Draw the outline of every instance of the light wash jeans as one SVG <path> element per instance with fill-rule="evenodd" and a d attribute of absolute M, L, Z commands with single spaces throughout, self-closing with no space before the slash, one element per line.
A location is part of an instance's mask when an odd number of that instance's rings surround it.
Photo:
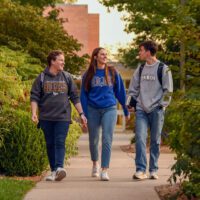
<path fill-rule="evenodd" d="M 106 108 L 99 108 L 99 109 L 88 106 L 88 120 L 89 140 L 90 148 L 91 160 L 94 161 L 98 161 L 99 157 L 98 149 L 100 129 L 102 128 L 102 144 L 101 163 L 101 167 L 104 168 L 108 168 L 109 166 L 111 154 L 111 150 L 112 144 L 113 134 L 116 123 L 117 117 L 117 113 L 116 106 L 114 106 Z"/>
<path fill-rule="evenodd" d="M 155 108 L 151 113 L 147 113 L 141 110 L 137 110 L 136 113 L 136 128 L 135 132 L 136 136 L 136 156 L 135 161 L 136 167 L 136 171 L 140 171 L 145 172 L 146 170 L 147 161 L 146 156 L 146 146 L 147 134 L 148 126 L 150 129 L 150 157 L 149 168 L 149 172 L 156 172 L 158 169 L 158 160 L 160 152 L 160 150 L 161 134 L 164 122 L 164 110 L 160 108 Z"/>

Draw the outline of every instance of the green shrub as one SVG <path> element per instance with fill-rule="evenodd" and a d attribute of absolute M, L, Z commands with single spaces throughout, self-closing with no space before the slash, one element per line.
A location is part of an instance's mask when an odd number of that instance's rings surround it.
<path fill-rule="evenodd" d="M 66 159 L 70 158 L 72 156 L 77 154 L 78 153 L 77 142 L 82 132 L 81 128 L 79 124 L 79 116 L 77 112 L 74 107 L 73 105 L 72 107 L 72 124 L 70 126 L 68 134 L 66 141 Z"/>
<path fill-rule="evenodd" d="M 73 122 L 70 126 L 68 134 L 66 141 L 66 159 L 70 158 L 72 156 L 77 155 L 78 151 L 77 144 L 77 142 L 79 138 L 81 133 L 81 129 L 79 125 L 76 121 L 73 121 Z"/>
<path fill-rule="evenodd" d="M 178 176 L 182 183 L 183 189 L 185 193 L 189 198 L 196 197 L 200 197 L 200 137 L 200 100 L 186 100 L 177 100 L 173 102 L 168 111 L 166 118 L 166 127 L 170 128 L 169 140 L 169 144 L 172 149 L 176 152 L 176 162 L 172 168 L 173 173 L 170 178 L 171 182 L 173 179 L 176 183 Z"/>
<path fill-rule="evenodd" d="M 32 57 L 28 54 L 21 51 L 14 51 L 5 46 L 0 46 L 0 67 L 2 68 L 1 71 L 6 71 L 7 75 L 8 75 L 12 78 L 14 76 L 16 77 L 16 72 L 18 76 L 17 77 L 18 78 L 20 77 L 22 81 L 26 80 L 30 80 L 36 77 L 43 69 L 40 60 Z M 15 70 L 14 74 L 12 74 L 12 71 Z"/>
<path fill-rule="evenodd" d="M 41 131 L 37 130 L 36 126 L 32 122 L 30 119 L 30 113 L 20 110 L 15 110 L 11 108 L 5 108 L 1 110 L 1 116 L 3 116 L 0 121 L 1 133 L 3 136 L 3 144 L 0 149 L 1 153 L 0 154 L 0 168 L 5 174 L 10 175 L 28 176 L 33 175 L 39 174 L 46 169 L 47 165 L 46 148 L 43 135 Z"/>

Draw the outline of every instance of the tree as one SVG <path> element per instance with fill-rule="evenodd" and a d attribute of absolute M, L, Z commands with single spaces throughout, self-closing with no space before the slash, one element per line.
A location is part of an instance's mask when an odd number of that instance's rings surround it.
<path fill-rule="evenodd" d="M 40 8 L 44 8 L 42 7 L 50 5 L 54 6 L 56 2 L 57 3 L 65 2 L 62 0 L 12 0 L 13 2 L 17 2 L 21 4 L 22 5 L 30 5 L 35 6 Z"/>
<path fill-rule="evenodd" d="M 36 8 L 29 5 L 23 6 L 17 3 L 13 3 L 9 0 L 5 0 L 1 3 L 0 12 L 0 45 L 6 45 L 13 49 L 18 50 L 23 50 L 27 51 L 30 55 L 36 58 L 39 58 L 42 64 L 46 63 L 46 57 L 51 50 L 59 49 L 63 50 L 65 54 L 66 64 L 65 68 L 72 73 L 76 73 L 80 71 L 78 70 L 85 65 L 85 56 L 80 57 L 76 54 L 81 48 L 81 44 L 78 43 L 78 41 L 68 34 L 63 28 L 62 24 L 58 21 L 52 20 L 48 18 L 44 18 L 40 13 L 40 9 L 36 9 Z"/>
<path fill-rule="evenodd" d="M 78 0 L 12 0 L 13 2 L 17 2 L 23 5 L 30 5 L 35 6 L 41 8 L 45 7 L 46 6 L 53 6 L 57 3 L 74 3 Z"/>
<path fill-rule="evenodd" d="M 181 1 L 173 0 L 155 0 L 150 2 L 145 0 L 138 1 L 130 0 L 98 0 L 102 3 L 109 8 L 110 7 L 117 7 L 118 11 L 125 11 L 129 14 L 123 18 L 127 23 L 125 30 L 128 32 L 134 32 L 137 36 L 134 42 L 134 46 L 144 40 L 151 39 L 156 41 L 163 46 L 164 54 L 162 54 L 162 58 L 173 67 L 175 71 L 179 70 L 180 89 L 184 92 L 185 90 L 185 85 L 188 80 L 188 75 L 194 79 L 200 76 L 200 67 L 199 63 L 200 57 L 200 44 L 199 40 L 200 36 L 200 0 L 179 0 Z"/>

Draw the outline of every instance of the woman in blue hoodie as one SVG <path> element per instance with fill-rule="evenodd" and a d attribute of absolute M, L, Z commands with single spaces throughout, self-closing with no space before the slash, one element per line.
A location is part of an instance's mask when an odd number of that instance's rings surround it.
<path fill-rule="evenodd" d="M 89 138 L 91 159 L 93 163 L 92 172 L 92 177 L 99 177 L 98 152 L 98 148 L 100 128 L 102 128 L 102 143 L 101 166 L 102 170 L 100 176 L 101 180 L 108 181 L 109 177 L 107 171 L 109 167 L 113 134 L 116 123 L 117 117 L 117 109 L 116 105 L 117 103 L 116 98 L 122 106 L 125 115 L 127 120 L 129 118 L 129 114 L 126 105 L 126 94 L 123 82 L 120 75 L 114 68 L 107 65 L 107 54 L 105 48 L 97 48 L 93 50 L 93 51 L 89 67 L 83 76 L 81 92 L 81 102 L 83 109 L 88 121 Z"/>

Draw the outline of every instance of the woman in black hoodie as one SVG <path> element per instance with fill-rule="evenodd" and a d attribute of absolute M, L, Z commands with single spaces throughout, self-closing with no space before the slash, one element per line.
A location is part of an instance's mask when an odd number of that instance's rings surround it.
<path fill-rule="evenodd" d="M 48 181 L 60 181 L 66 176 L 66 172 L 64 168 L 63 169 L 65 154 L 65 142 L 71 120 L 71 106 L 69 100 L 73 103 L 79 114 L 81 118 L 83 125 L 86 126 L 87 120 L 84 114 L 82 109 L 77 91 L 77 88 L 70 74 L 64 71 L 64 66 L 65 62 L 64 53 L 58 50 L 55 50 L 50 53 L 47 58 L 48 66 L 35 80 L 32 87 L 31 92 L 31 98 L 32 121 L 38 124 L 44 132 L 47 149 L 48 158 L 51 170 L 51 175 L 45 178 Z M 39 120 L 37 114 L 37 110 L 39 110 Z"/>

